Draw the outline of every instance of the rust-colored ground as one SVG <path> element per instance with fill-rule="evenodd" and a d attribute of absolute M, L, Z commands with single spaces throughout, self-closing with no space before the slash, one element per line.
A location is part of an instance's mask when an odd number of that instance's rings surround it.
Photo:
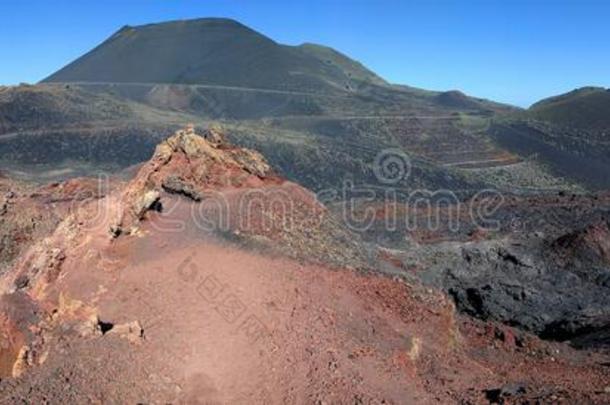
<path fill-rule="evenodd" d="M 31 246 L 0 281 L 0 325 L 0 403 L 113 403 L 256 404 L 261 403 L 366 404 L 593 403 L 610 403 L 610 357 L 597 353 L 575 350 L 564 344 L 549 343 L 505 326 L 477 321 L 458 315 L 451 302 L 442 292 L 379 274 L 323 264 L 325 255 L 335 251 L 320 244 L 333 243 L 297 226 L 293 234 L 281 238 L 251 229 L 251 239 L 236 237 L 237 227 L 231 227 L 232 237 L 201 229 L 188 219 L 193 202 L 181 196 L 161 194 L 161 202 L 172 202 L 173 209 L 160 213 L 149 210 L 130 234 L 112 238 L 108 230 L 125 202 L 122 188 L 99 201 L 89 201 L 66 217 L 52 235 Z M 305 261 L 270 247 L 269 243 L 250 243 L 259 239 L 289 247 L 305 238 L 316 242 L 302 245 L 321 255 Z M 307 205 L 308 194 L 302 189 L 290 193 Z M 103 202 L 107 215 L 98 215 L 99 202 Z M 183 220 L 184 228 L 167 227 Z M 386 253 L 384 261 L 395 260 Z"/>

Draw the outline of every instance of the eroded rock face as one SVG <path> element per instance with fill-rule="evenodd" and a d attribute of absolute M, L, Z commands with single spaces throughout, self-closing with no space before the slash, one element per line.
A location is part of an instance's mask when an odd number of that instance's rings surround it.
<path fill-rule="evenodd" d="M 171 175 L 162 182 L 162 186 L 165 191 L 172 194 L 176 194 L 184 196 L 189 198 L 197 202 L 201 201 L 203 199 L 203 195 L 196 188 L 193 184 L 184 180 L 178 176 Z"/>
<path fill-rule="evenodd" d="M 157 190 L 151 189 L 152 190 L 147 190 L 138 196 L 132 207 L 133 213 L 138 220 L 142 219 L 147 211 L 152 208 L 159 199 L 160 195 Z"/>
<path fill-rule="evenodd" d="M 107 191 L 101 184 L 100 179 L 91 179 L 77 178 L 61 183 L 53 183 L 42 186 L 25 183 L 13 179 L 0 177 L 0 274 L 9 269 L 15 259 L 25 252 L 27 247 L 52 233 L 61 221 L 65 219 L 69 212 L 75 208 L 102 197 Z"/>
<path fill-rule="evenodd" d="M 212 127 L 198 135 L 192 126 L 177 133 L 158 145 L 150 161 L 144 164 L 135 177 L 121 193 L 117 218 L 110 226 L 110 233 L 114 237 L 121 235 L 137 234 L 141 222 L 151 210 L 162 211 L 164 205 L 171 197 L 178 196 L 198 205 L 203 210 L 219 210 L 216 217 L 210 219 L 220 224 L 214 231 L 232 240 L 264 246 L 307 260 L 323 261 L 350 267 L 362 267 L 366 260 L 357 239 L 335 221 L 331 220 L 325 207 L 319 203 L 313 194 L 299 185 L 289 182 L 275 174 L 266 160 L 259 152 L 229 145 L 220 127 Z M 183 218 L 187 222 L 193 222 L 193 218 Z"/>

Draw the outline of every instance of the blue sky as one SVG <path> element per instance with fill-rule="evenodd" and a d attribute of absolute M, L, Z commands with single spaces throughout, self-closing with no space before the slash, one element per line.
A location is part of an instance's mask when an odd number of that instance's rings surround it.
<path fill-rule="evenodd" d="M 610 86 L 610 1 L 511 0 L 451 1 L 419 0 L 321 1 L 207 0 L 0 0 L 1 23 L 0 28 L 0 84 L 38 81 L 95 46 L 123 25 L 135 25 L 166 20 L 215 16 L 234 18 L 280 42 L 288 44 L 315 42 L 331 46 L 360 61 L 389 81 L 435 90 L 459 89 L 469 94 L 526 107 L 539 99 L 586 85 Z"/>

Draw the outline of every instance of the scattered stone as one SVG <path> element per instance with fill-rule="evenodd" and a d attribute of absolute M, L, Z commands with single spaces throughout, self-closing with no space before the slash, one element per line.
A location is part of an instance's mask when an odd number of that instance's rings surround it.
<path fill-rule="evenodd" d="M 121 235 L 123 231 L 121 227 L 120 226 L 115 224 L 111 226 L 109 231 L 112 237 L 112 238 L 116 238 L 120 236 Z"/>
<path fill-rule="evenodd" d="M 77 330 L 79 336 L 84 337 L 94 337 L 101 336 L 103 333 L 100 326 L 100 321 L 97 315 L 93 315 L 83 322 L 78 325 Z"/>
<path fill-rule="evenodd" d="M 495 330 L 495 338 L 502 341 L 504 343 L 508 346 L 512 347 L 517 345 L 516 343 L 516 339 L 515 335 L 512 330 L 506 327 L 504 328 L 496 327 Z"/>
<path fill-rule="evenodd" d="M 134 321 L 132 322 L 118 325 L 114 325 L 105 333 L 108 335 L 116 335 L 122 338 L 126 339 L 131 343 L 136 344 L 140 344 L 144 336 L 144 330 L 138 321 Z"/>
<path fill-rule="evenodd" d="M 33 354 L 28 346 L 22 346 L 19 351 L 15 363 L 13 364 L 12 375 L 13 378 L 17 378 L 21 376 L 26 370 L 34 364 L 33 359 Z"/>
<path fill-rule="evenodd" d="M 410 347 L 409 348 L 408 355 L 411 360 L 412 361 L 416 361 L 419 357 L 421 350 L 421 339 L 417 337 L 409 337 L 408 342 Z"/>
<path fill-rule="evenodd" d="M 527 391 L 525 386 L 521 384 L 508 384 L 499 388 L 487 389 L 483 391 L 486 397 L 490 404 L 504 404 L 506 399 L 512 397 L 516 397 L 525 394 Z"/>
<path fill-rule="evenodd" d="M 123 324 L 115 325 L 114 323 L 101 320 L 97 314 L 92 314 L 86 321 L 79 323 L 76 329 L 79 335 L 79 336 L 87 338 L 94 337 L 99 337 L 109 335 L 114 335 L 128 340 L 130 343 L 139 344 L 144 336 L 144 330 L 138 321 L 135 321 Z"/>
<path fill-rule="evenodd" d="M 66 257 L 63 251 L 58 248 L 54 248 L 47 252 L 46 261 L 46 265 L 47 269 L 46 276 L 47 282 L 52 282 L 56 280 L 61 272 L 61 268 L 62 264 Z"/>
<path fill-rule="evenodd" d="M 18 290 L 26 288 L 29 284 L 29 277 L 26 275 L 21 275 L 17 277 L 14 283 L 15 286 Z"/>

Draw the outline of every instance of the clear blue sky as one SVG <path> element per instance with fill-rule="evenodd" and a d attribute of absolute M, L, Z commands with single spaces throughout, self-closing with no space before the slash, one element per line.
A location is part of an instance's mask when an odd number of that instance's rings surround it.
<path fill-rule="evenodd" d="M 374 0 L 362 1 L 305 0 L 299 2 L 252 0 L 72 0 L 0 0 L 0 52 L 0 84 L 36 82 L 92 48 L 122 26 L 176 19 L 216 16 L 234 18 L 280 42 L 288 44 L 315 42 L 331 46 L 360 61 L 389 81 L 435 90 L 460 89 L 469 94 L 523 106 L 545 97 L 586 85 L 610 86 L 610 0 L 555 0 L 407 1 Z"/>

